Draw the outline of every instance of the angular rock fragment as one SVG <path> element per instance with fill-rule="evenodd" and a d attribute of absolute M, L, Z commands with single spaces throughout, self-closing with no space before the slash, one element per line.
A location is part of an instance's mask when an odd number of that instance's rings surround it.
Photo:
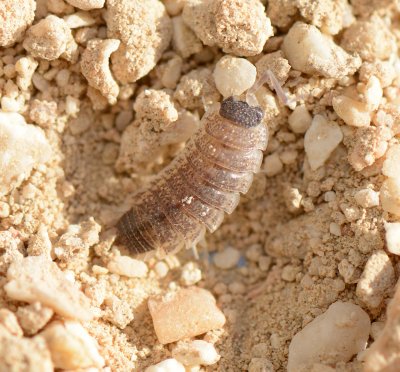
<path fill-rule="evenodd" d="M 339 125 L 334 122 L 329 122 L 327 119 L 320 115 L 316 115 L 313 120 L 310 127 L 305 134 L 304 142 L 304 146 L 308 161 L 312 170 L 316 170 L 324 164 L 335 148 L 339 145 L 343 138 L 343 135 Z"/>
<path fill-rule="evenodd" d="M 105 363 L 98 351 L 98 345 L 95 339 L 89 335 L 80 323 L 72 321 L 68 321 L 62 322 L 58 321 L 54 321 L 45 328 L 38 337 L 42 337 L 46 342 L 50 351 L 55 368 L 67 369 L 69 370 L 93 367 L 102 368 Z"/>
<path fill-rule="evenodd" d="M 169 293 L 163 296 L 157 296 L 149 299 L 148 305 L 153 321 L 154 328 L 160 343 L 165 344 L 177 341 L 186 338 L 197 336 L 213 329 L 220 328 L 225 324 L 225 317 L 216 305 L 216 302 L 211 293 L 203 289 L 195 287 L 182 289 L 174 293 Z"/>
<path fill-rule="evenodd" d="M 90 320 L 92 317 L 90 310 L 90 301 L 80 290 L 67 280 L 65 276 L 55 263 L 43 256 L 32 256 L 17 261 L 12 264 L 8 270 L 7 275 L 8 282 L 4 287 L 7 294 L 12 300 L 22 301 L 32 303 L 39 301 L 44 305 L 52 309 L 59 315 L 84 321 Z"/>
<path fill-rule="evenodd" d="M 321 363 L 329 365 L 334 365 L 339 362 L 347 362 L 356 354 L 365 348 L 369 337 L 370 325 L 370 320 L 368 314 L 358 306 L 352 303 L 337 301 L 329 307 L 327 311 L 316 318 L 293 337 L 289 347 L 288 366 L 288 372 L 296 372 L 305 368 L 309 368 L 316 363 Z"/>
<path fill-rule="evenodd" d="M 315 26 L 310 25 L 300 22 L 296 22 L 291 28 L 284 39 L 283 46 L 283 50 L 292 68 L 308 74 L 314 74 L 332 78 L 341 78 L 345 76 L 354 74 L 361 64 L 361 58 L 352 56 L 339 46 L 335 44 L 333 40 L 319 31 Z"/>
<path fill-rule="evenodd" d="M 19 114 L 0 111 L 0 196 L 7 194 L 12 188 L 17 187 L 27 178 L 34 167 L 41 163 L 48 161 L 51 155 L 51 148 L 42 130 L 34 125 L 27 124 L 23 116 Z"/>

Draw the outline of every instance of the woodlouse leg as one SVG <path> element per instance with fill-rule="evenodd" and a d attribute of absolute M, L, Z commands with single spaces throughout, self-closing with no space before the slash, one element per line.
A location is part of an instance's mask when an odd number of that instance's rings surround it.
<path fill-rule="evenodd" d="M 246 101 L 249 105 L 254 106 L 258 106 L 258 102 L 255 93 L 259 90 L 261 86 L 268 82 L 272 85 L 279 99 L 282 103 L 290 108 L 296 103 L 293 99 L 289 98 L 282 88 L 281 84 L 280 84 L 275 75 L 270 69 L 269 69 L 264 72 L 251 88 L 247 91 L 246 96 Z"/>

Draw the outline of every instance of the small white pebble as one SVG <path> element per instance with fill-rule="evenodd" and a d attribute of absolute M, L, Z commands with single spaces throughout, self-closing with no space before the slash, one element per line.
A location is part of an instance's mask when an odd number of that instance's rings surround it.
<path fill-rule="evenodd" d="M 356 192 L 355 197 L 356 203 L 362 207 L 367 208 L 374 207 L 379 205 L 379 193 L 371 189 L 367 188 L 368 189 L 363 189 Z"/>
<path fill-rule="evenodd" d="M 326 118 L 321 115 L 316 115 L 313 119 L 310 127 L 305 134 L 304 142 L 304 146 L 308 161 L 312 170 L 316 170 L 324 164 L 334 150 L 343 139 L 343 134 L 338 124 L 334 122 L 329 122 Z"/>
<path fill-rule="evenodd" d="M 140 260 L 137 260 L 127 256 L 116 256 L 111 259 L 107 266 L 108 270 L 112 273 L 125 276 L 132 278 L 136 277 L 141 278 L 146 277 L 148 270 L 146 263 Z"/>
<path fill-rule="evenodd" d="M 5 218 L 9 216 L 10 212 L 10 205 L 5 202 L 0 202 L 0 218 Z"/>
<path fill-rule="evenodd" d="M 338 96 L 332 99 L 332 104 L 334 109 L 336 113 L 347 125 L 355 127 L 366 127 L 370 125 L 371 117 L 370 111 L 368 106 L 366 103 L 354 100 L 354 99 L 344 96 Z"/>
<path fill-rule="evenodd" d="M 298 154 L 299 153 L 295 150 L 285 150 L 287 151 L 283 151 L 279 156 L 283 164 L 288 165 L 292 164 L 296 161 Z"/>
<path fill-rule="evenodd" d="M 331 234 L 337 236 L 341 236 L 341 230 L 340 226 L 336 223 L 332 222 L 331 224 L 330 222 L 329 230 Z"/>
<path fill-rule="evenodd" d="M 271 261 L 271 257 L 267 256 L 261 256 L 258 261 L 258 265 L 259 265 L 261 271 L 268 271 L 269 267 L 270 268 L 272 260 Z"/>
<path fill-rule="evenodd" d="M 211 365 L 219 362 L 220 356 L 217 352 L 213 344 L 202 340 L 195 340 L 187 343 L 181 343 L 176 346 L 172 352 L 172 356 L 184 365 L 186 366 L 205 365 Z"/>
<path fill-rule="evenodd" d="M 175 359 L 171 358 L 163 361 L 159 363 L 146 368 L 144 372 L 185 372 L 185 367 L 179 362 Z"/>
<path fill-rule="evenodd" d="M 400 179 L 388 178 L 383 183 L 380 190 L 380 199 L 383 210 L 392 213 L 397 216 L 400 216 Z"/>
<path fill-rule="evenodd" d="M 231 283 L 228 286 L 229 292 L 233 294 L 241 294 L 245 293 L 246 289 L 246 287 L 243 283 L 236 281 Z"/>
<path fill-rule="evenodd" d="M 253 244 L 246 250 L 245 254 L 247 259 L 256 263 L 263 253 L 263 249 L 261 245 L 259 244 Z"/>
<path fill-rule="evenodd" d="M 382 171 L 383 174 L 388 177 L 395 178 L 400 178 L 400 144 L 396 144 L 389 148 L 389 149 L 386 154 L 386 158 L 383 164 Z"/>
<path fill-rule="evenodd" d="M 368 81 L 365 87 L 365 91 L 364 93 L 365 99 L 371 111 L 377 110 L 381 102 L 383 96 L 383 92 L 379 79 L 375 76 L 371 76 Z"/>
<path fill-rule="evenodd" d="M 93 265 L 92 270 L 95 275 L 104 275 L 108 273 L 110 271 L 106 268 L 98 265 Z"/>
<path fill-rule="evenodd" d="M 227 247 L 224 251 L 218 252 L 214 255 L 213 261 L 215 265 L 216 266 L 221 269 L 230 269 L 235 267 L 239 261 L 240 259 L 240 252 L 236 249 L 231 247 Z"/>
<path fill-rule="evenodd" d="M 202 279 L 202 274 L 201 270 L 197 267 L 197 265 L 192 262 L 189 262 L 183 266 L 181 276 L 181 282 L 186 286 L 194 285 Z"/>
<path fill-rule="evenodd" d="M 214 72 L 214 77 L 216 86 L 220 93 L 225 97 L 235 96 L 241 94 L 252 86 L 256 79 L 257 71 L 255 66 L 246 59 L 229 56 L 225 56 L 220 59 L 216 65 Z"/>
<path fill-rule="evenodd" d="M 156 273 L 158 277 L 163 278 L 167 275 L 169 271 L 169 267 L 168 266 L 165 262 L 161 261 L 158 261 L 154 267 L 154 270 Z"/>
<path fill-rule="evenodd" d="M 328 192 L 324 193 L 324 201 L 327 202 L 331 202 L 335 200 L 336 198 L 336 193 L 333 191 L 326 191 Z"/>
<path fill-rule="evenodd" d="M 368 314 L 360 307 L 349 302 L 337 301 L 329 307 L 327 311 L 315 319 L 294 336 L 289 346 L 288 365 L 288 372 L 296 372 L 302 369 L 302 367 L 308 367 L 323 360 L 330 364 L 334 365 L 339 362 L 347 362 L 355 355 L 362 350 L 364 350 L 369 337 L 370 325 L 370 320 Z M 307 368 L 304 370 L 311 370 Z"/>
<path fill-rule="evenodd" d="M 96 21 L 89 13 L 89 12 L 78 11 L 78 12 L 68 15 L 63 18 L 66 23 L 70 29 L 73 29 L 83 27 L 87 27 L 91 26 L 96 23 Z"/>
<path fill-rule="evenodd" d="M 285 281 L 289 282 L 293 282 L 296 278 L 296 276 L 299 271 L 296 267 L 291 265 L 288 265 L 284 267 L 281 274 L 281 278 Z"/>
<path fill-rule="evenodd" d="M 274 154 L 269 155 L 264 158 L 263 170 L 268 177 L 272 177 L 280 173 L 283 169 L 283 164 L 278 154 L 276 153 L 272 153 Z"/>
<path fill-rule="evenodd" d="M 387 247 L 389 252 L 393 254 L 400 255 L 400 224 L 399 222 L 391 223 L 385 222 L 384 225 L 386 233 L 386 241 Z"/>
<path fill-rule="evenodd" d="M 312 121 L 312 117 L 308 111 L 305 105 L 300 105 L 299 107 L 298 105 L 290 115 L 288 119 L 289 126 L 294 133 L 305 133 L 310 126 Z"/>
<path fill-rule="evenodd" d="M 374 309 L 380 306 L 385 296 L 395 283 L 395 275 L 394 268 L 386 252 L 382 250 L 378 250 L 370 256 L 364 268 L 364 270 L 357 284 L 356 293 L 357 297 L 370 308 Z"/>
<path fill-rule="evenodd" d="M 66 114 L 69 115 L 74 116 L 79 112 L 80 108 L 80 103 L 79 99 L 76 98 L 71 96 L 67 96 L 66 98 L 65 109 Z"/>

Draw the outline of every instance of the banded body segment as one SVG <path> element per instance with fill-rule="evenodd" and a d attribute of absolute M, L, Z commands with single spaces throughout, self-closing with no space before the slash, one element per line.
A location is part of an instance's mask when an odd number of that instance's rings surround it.
<path fill-rule="evenodd" d="M 238 149 L 247 150 L 265 150 L 268 143 L 268 129 L 263 125 L 259 125 L 255 127 L 245 128 L 233 123 L 214 112 L 208 116 L 204 123 L 204 131 L 209 135 L 219 141 L 221 144 Z"/>
<path fill-rule="evenodd" d="M 206 133 L 201 130 L 196 135 L 188 146 L 188 152 L 192 151 L 192 146 L 194 146 L 201 152 L 203 156 L 209 159 L 213 163 L 227 169 L 238 172 L 251 172 L 256 173 L 260 168 L 262 162 L 263 156 L 262 152 L 259 150 L 239 150 L 221 143 Z"/>
<path fill-rule="evenodd" d="M 227 100 L 222 103 L 220 112 L 229 117 L 224 117 L 215 112 L 206 114 L 202 121 L 203 126 L 188 143 L 186 147 L 169 166 L 162 171 L 147 189 L 137 195 L 137 201 L 130 211 L 121 218 L 117 225 L 122 241 L 135 253 L 145 252 L 153 249 L 166 253 L 195 244 L 203 237 L 206 229 L 211 232 L 215 231 L 222 222 L 225 213 L 232 213 L 239 201 L 239 193 L 245 193 L 250 187 L 254 174 L 259 170 L 262 160 L 262 150 L 266 148 L 268 136 L 267 131 L 261 124 L 260 109 L 251 107 L 244 102 L 238 101 L 238 115 L 235 117 L 235 104 L 230 98 L 229 105 L 224 105 Z"/>

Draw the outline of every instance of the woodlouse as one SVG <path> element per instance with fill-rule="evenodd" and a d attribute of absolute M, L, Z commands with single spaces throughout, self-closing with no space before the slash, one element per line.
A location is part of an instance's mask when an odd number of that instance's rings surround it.
<path fill-rule="evenodd" d="M 266 149 L 268 138 L 267 128 L 261 123 L 263 115 L 261 108 L 251 106 L 245 102 L 229 97 L 222 102 L 219 108 L 210 109 L 203 115 L 201 128 L 188 143 L 184 150 L 163 170 L 147 188 L 136 195 L 133 207 L 121 217 L 117 224 L 119 240 L 134 254 L 155 250 L 163 254 L 174 252 L 184 247 L 189 248 L 195 246 L 204 236 L 206 229 L 211 232 L 216 230 L 224 218 L 224 213 L 231 214 L 239 202 L 239 193 L 246 193 L 250 187 L 253 179 L 253 174 L 259 171 L 263 157 L 262 151 Z"/>

